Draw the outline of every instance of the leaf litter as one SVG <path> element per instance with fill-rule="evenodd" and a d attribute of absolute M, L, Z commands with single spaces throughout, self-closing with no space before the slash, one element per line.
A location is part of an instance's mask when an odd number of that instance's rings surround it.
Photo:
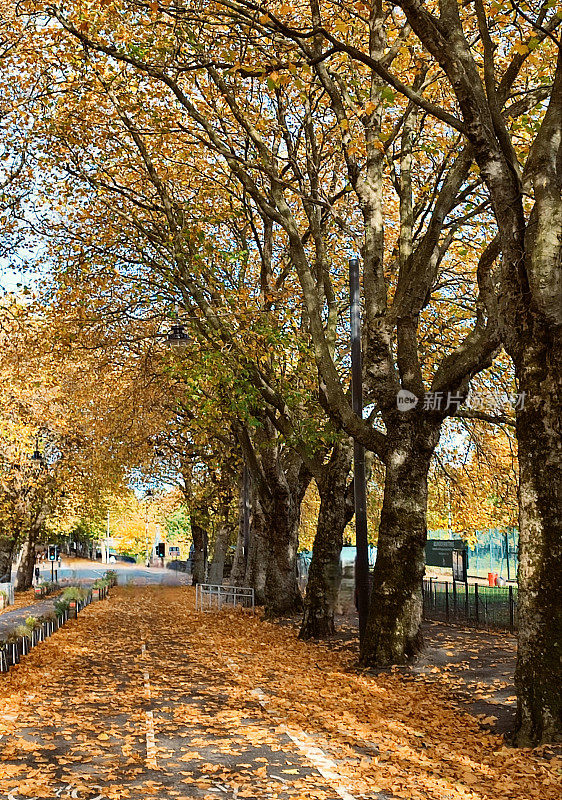
<path fill-rule="evenodd" d="M 72 786 L 76 797 L 131 798 L 238 797 L 334 800 L 336 796 L 324 778 L 306 762 L 282 729 L 303 731 L 335 764 L 349 791 L 357 797 L 376 797 L 377 793 L 412 800 L 559 800 L 561 789 L 561 759 L 545 759 L 541 751 L 506 748 L 502 738 L 482 729 L 478 719 L 457 709 L 440 687 L 394 673 L 371 675 L 356 670 L 352 653 L 336 652 L 323 645 L 299 642 L 294 631 L 233 608 L 212 614 L 196 614 L 192 588 L 119 588 L 109 600 L 93 605 L 22 660 L 21 664 L 3 677 L 0 704 L 0 791 L 4 796 L 50 798 L 65 785 Z M 146 764 L 145 709 L 153 709 L 158 770 L 149 769 Z M 151 700 L 144 699 L 144 670 L 150 674 Z M 267 710 L 260 707 L 252 693 L 258 688 L 267 699 Z M 141 656 L 141 643 L 146 644 L 146 659 Z"/>

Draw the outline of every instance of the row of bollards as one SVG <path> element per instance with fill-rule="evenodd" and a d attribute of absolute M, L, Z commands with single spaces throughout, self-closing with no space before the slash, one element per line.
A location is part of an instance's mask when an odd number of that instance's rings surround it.
<path fill-rule="evenodd" d="M 0 646 L 0 672 L 5 673 L 13 666 L 19 663 L 22 657 L 28 654 L 31 649 L 54 633 L 71 618 L 77 618 L 79 612 L 92 602 L 93 596 L 91 590 L 84 600 L 71 600 L 68 609 L 50 619 L 43 620 L 40 625 L 32 630 L 29 635 L 20 636 L 15 641 L 3 642 Z M 105 591 L 102 596 L 105 597 L 107 593 Z"/>

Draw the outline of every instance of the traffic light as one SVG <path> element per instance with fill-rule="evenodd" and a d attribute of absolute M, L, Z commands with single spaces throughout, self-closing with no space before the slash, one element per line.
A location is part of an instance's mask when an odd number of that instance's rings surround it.
<path fill-rule="evenodd" d="M 54 561 L 58 560 L 59 556 L 59 545 L 49 544 L 48 547 L 48 560 L 50 561 Z"/>
<path fill-rule="evenodd" d="M 166 557 L 165 556 L 165 543 L 158 543 L 156 546 L 156 553 L 157 557 L 162 558 Z"/>

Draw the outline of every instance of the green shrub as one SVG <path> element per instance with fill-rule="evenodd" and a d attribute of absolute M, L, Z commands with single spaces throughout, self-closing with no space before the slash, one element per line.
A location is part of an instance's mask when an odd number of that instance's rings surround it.
<path fill-rule="evenodd" d="M 31 638 L 31 630 L 24 624 L 19 624 L 10 632 L 9 637 L 12 641 L 16 641 L 16 640 L 24 637 Z"/>
<path fill-rule="evenodd" d="M 49 581 L 44 581 L 46 582 L 40 583 L 38 588 L 42 589 L 44 594 L 49 594 L 58 589 L 59 587 L 57 583 Z"/>
<path fill-rule="evenodd" d="M 68 587 L 63 591 L 62 596 L 62 600 L 68 600 L 83 601 L 87 598 L 88 594 L 87 590 L 80 587 Z"/>
<path fill-rule="evenodd" d="M 62 599 L 62 598 L 55 601 L 54 606 L 54 611 L 57 616 L 61 616 L 69 609 L 70 605 L 70 599 Z"/>

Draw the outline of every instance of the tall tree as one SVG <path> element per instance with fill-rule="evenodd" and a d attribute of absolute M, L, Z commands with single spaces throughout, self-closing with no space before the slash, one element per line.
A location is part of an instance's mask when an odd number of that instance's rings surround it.
<path fill-rule="evenodd" d="M 518 743 L 538 743 L 559 737 L 562 726 L 562 702 L 557 687 L 561 680 L 562 614 L 559 591 L 562 585 L 562 453 L 561 425 L 562 281 L 560 266 L 562 245 L 562 51 L 558 32 L 562 19 L 551 1 L 522 7 L 515 2 L 460 4 L 455 0 L 442 0 L 434 10 L 418 0 L 401 0 L 394 5 L 402 9 L 413 32 L 449 84 L 448 96 L 456 99 L 458 117 L 448 105 L 437 103 L 430 106 L 389 70 L 388 60 L 381 53 L 355 48 L 351 42 L 324 29 L 307 35 L 326 37 L 335 52 L 346 52 L 425 110 L 458 131 L 467 140 L 491 199 L 502 254 L 498 299 L 498 316 L 502 340 L 514 363 L 519 387 L 525 399 L 517 411 L 520 476 L 520 628 L 516 680 L 518 692 Z"/>

